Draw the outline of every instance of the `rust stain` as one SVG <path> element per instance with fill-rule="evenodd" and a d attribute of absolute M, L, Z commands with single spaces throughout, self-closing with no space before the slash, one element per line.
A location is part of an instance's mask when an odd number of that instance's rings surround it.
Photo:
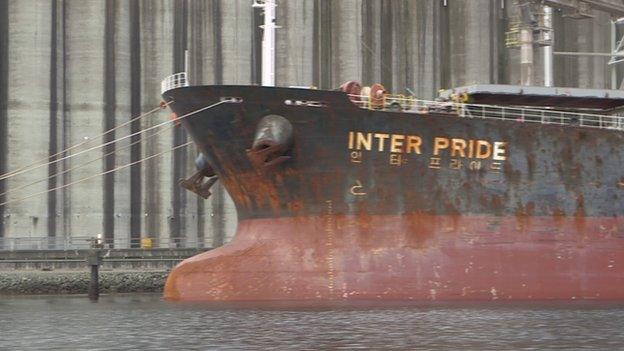
<path fill-rule="evenodd" d="M 576 210 L 574 214 L 577 217 L 584 217 L 585 215 L 585 205 L 584 196 L 581 194 L 580 193 L 577 197 L 576 206 Z"/>

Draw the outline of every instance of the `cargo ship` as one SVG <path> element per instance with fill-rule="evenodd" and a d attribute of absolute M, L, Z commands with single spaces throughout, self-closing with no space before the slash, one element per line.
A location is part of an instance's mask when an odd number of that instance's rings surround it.
<path fill-rule="evenodd" d="M 232 242 L 183 261 L 169 274 L 164 293 L 165 299 L 189 301 L 338 300 L 451 300 L 624 299 L 624 118 L 614 115 L 624 104 L 624 91 L 499 85 L 473 85 L 444 91 L 432 102 L 388 94 L 380 84 L 364 87 L 352 81 L 335 90 L 249 86 L 186 86 L 164 89 L 163 98 L 199 149 L 196 174 L 181 183 L 184 187 L 206 198 L 214 182 L 221 182 L 237 206 L 238 226 Z"/>

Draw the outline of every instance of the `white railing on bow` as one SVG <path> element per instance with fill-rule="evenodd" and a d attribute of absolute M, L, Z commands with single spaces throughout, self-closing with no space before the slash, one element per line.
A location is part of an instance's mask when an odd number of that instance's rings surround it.
<path fill-rule="evenodd" d="M 358 106 L 366 109 L 414 113 L 418 114 L 439 113 L 452 114 L 460 117 L 505 120 L 511 120 L 521 122 L 529 122 L 607 129 L 624 130 L 624 116 L 573 112 L 534 108 L 462 103 L 443 101 L 422 100 L 403 96 L 387 95 L 381 99 L 373 100 L 367 96 L 355 95 L 349 95 L 350 99 Z"/>
<path fill-rule="evenodd" d="M 180 72 L 167 77 L 161 81 L 161 94 L 169 90 L 181 87 L 185 87 L 189 85 L 186 72 Z"/>

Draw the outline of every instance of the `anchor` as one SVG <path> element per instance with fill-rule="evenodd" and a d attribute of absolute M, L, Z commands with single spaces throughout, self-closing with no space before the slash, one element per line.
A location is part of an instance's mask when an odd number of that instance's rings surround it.
<path fill-rule="evenodd" d="M 215 184 L 219 177 L 215 173 L 206 156 L 201 152 L 195 160 L 195 166 L 199 170 L 187 179 L 180 179 L 178 183 L 180 186 L 206 199 L 211 195 L 210 188 Z M 203 179 L 207 177 L 207 181 Z"/>
<path fill-rule="evenodd" d="M 291 157 L 283 154 L 288 150 L 283 145 L 277 144 L 271 145 L 267 143 L 254 149 L 247 150 L 247 154 L 249 159 L 251 163 L 256 169 L 261 170 L 269 170 L 278 165 L 290 159 Z"/>
<path fill-rule="evenodd" d="M 209 190 L 216 182 L 219 178 L 216 176 L 210 177 L 204 182 L 204 176 L 200 170 L 187 179 L 179 179 L 179 185 L 184 188 L 200 196 L 206 200 L 211 194 Z"/>
<path fill-rule="evenodd" d="M 277 166 L 291 159 L 290 151 L 293 143 L 293 128 L 291 123 L 284 117 L 277 115 L 267 115 L 260 120 L 257 126 L 256 133 L 252 147 L 246 151 L 249 160 L 252 166 L 261 173 L 273 170 Z"/>

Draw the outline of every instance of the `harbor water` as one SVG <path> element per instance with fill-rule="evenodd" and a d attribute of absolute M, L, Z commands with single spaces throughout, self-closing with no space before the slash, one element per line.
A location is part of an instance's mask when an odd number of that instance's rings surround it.
<path fill-rule="evenodd" d="M 429 350 L 463 349 L 475 350 L 624 349 L 624 303 L 600 303 L 584 301 L 556 302 L 427 303 L 423 304 L 386 303 L 382 305 L 366 302 L 346 305 L 300 306 L 285 304 L 260 305 L 254 304 L 188 304 L 163 301 L 158 294 L 104 296 L 97 302 L 90 302 L 86 297 L 0 297 L 0 350 L 135 350 L 139 349 L 162 350 L 326 350 L 376 349 L 393 350 L 418 349 Z"/>

